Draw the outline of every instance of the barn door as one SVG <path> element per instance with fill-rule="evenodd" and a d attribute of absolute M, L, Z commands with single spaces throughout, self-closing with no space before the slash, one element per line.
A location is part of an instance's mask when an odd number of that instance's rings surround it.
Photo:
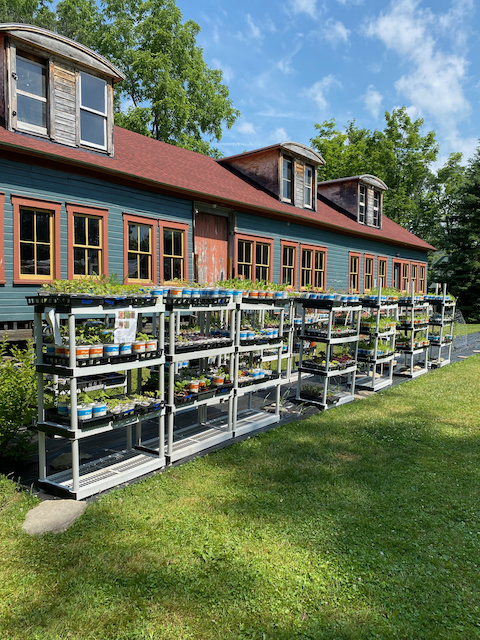
<path fill-rule="evenodd" d="M 228 250 L 228 219 L 222 216 L 214 215 L 202 212 L 197 212 L 195 216 L 194 250 L 195 252 L 195 279 L 200 283 L 213 283 L 218 281 L 228 279 L 231 269 L 229 269 Z"/>

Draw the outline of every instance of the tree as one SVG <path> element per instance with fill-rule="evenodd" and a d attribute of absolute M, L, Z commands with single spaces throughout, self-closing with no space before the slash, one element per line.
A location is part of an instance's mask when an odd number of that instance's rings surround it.
<path fill-rule="evenodd" d="M 0 0 L 0 23 L 23 23 L 32 24 L 49 29 L 55 29 L 55 13 L 48 8 L 44 0 Z M 50 0 L 46 1 L 50 4 Z"/>
<path fill-rule="evenodd" d="M 474 157 L 470 160 L 466 169 L 464 178 L 454 192 L 454 202 L 445 229 L 444 246 L 446 257 L 437 268 L 438 280 L 447 282 L 449 290 L 458 297 L 458 303 L 467 321 L 480 321 L 480 145 L 476 150 Z"/>
<path fill-rule="evenodd" d="M 421 202 L 425 188 L 432 175 L 430 167 L 437 157 L 438 149 L 434 131 L 421 136 L 422 118 L 412 121 L 404 107 L 385 113 L 386 125 L 383 131 L 363 129 L 357 127 L 354 120 L 349 122 L 343 135 L 336 127 L 334 119 L 315 126 L 319 133 L 310 143 L 319 151 L 328 164 L 320 169 L 320 179 L 325 180 L 364 174 L 372 174 L 382 179 L 389 188 L 384 201 L 384 212 L 390 218 L 415 233 L 421 226 L 423 211 Z"/>
<path fill-rule="evenodd" d="M 61 0 L 57 6 L 57 27 L 58 31 L 96 50 L 117 66 L 126 76 L 125 81 L 117 85 L 116 124 L 163 141 L 208 154 L 219 155 L 206 139 L 221 140 L 223 126 L 230 128 L 239 115 L 230 98 L 228 87 L 222 83 L 222 72 L 208 67 L 203 58 L 203 52 L 196 42 L 200 27 L 191 20 L 182 23 L 182 14 L 173 0 L 105 0 L 99 9 L 93 0 Z M 122 100 L 130 103 L 125 110 Z"/>

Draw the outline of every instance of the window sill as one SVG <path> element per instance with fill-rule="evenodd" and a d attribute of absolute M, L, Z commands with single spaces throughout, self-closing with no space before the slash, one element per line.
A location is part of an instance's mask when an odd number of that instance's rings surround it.
<path fill-rule="evenodd" d="M 42 285 L 47 283 L 50 284 L 54 281 L 54 278 L 44 278 L 40 279 L 14 279 L 13 282 L 14 285 L 35 285 L 39 287 L 39 289 Z"/>

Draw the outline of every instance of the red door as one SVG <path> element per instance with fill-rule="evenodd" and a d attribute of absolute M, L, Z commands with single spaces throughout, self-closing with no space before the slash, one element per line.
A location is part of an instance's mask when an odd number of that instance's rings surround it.
<path fill-rule="evenodd" d="M 220 280 L 228 279 L 228 220 L 226 217 L 199 212 L 195 214 L 195 232 L 194 236 L 196 280 L 200 283 L 207 283 L 211 284 Z"/>

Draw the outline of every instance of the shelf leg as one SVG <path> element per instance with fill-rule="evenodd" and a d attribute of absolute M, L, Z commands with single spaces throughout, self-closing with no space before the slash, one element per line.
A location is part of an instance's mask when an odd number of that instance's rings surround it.
<path fill-rule="evenodd" d="M 159 432 L 159 457 L 162 458 L 164 457 L 165 447 L 165 415 L 161 415 L 158 420 Z"/>
<path fill-rule="evenodd" d="M 44 480 L 47 475 L 46 456 L 45 437 L 45 433 L 40 431 L 38 433 L 38 441 L 39 463 L 39 479 Z"/>
<path fill-rule="evenodd" d="M 79 488 L 79 458 L 80 460 L 79 451 L 79 440 L 71 440 L 72 465 L 73 492 L 78 494 Z"/>
<path fill-rule="evenodd" d="M 174 417 L 174 413 L 170 411 L 168 414 L 168 430 L 167 451 L 167 455 L 171 457 L 173 452 L 173 439 Z"/>

